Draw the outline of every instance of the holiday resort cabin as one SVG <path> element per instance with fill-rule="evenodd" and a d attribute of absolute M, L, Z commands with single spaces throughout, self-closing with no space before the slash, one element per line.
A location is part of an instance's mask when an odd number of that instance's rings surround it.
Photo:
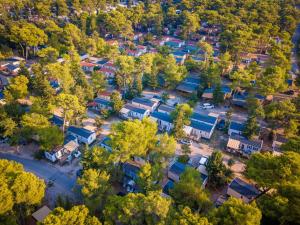
<path fill-rule="evenodd" d="M 174 112 L 175 108 L 173 107 L 165 104 L 161 104 L 158 108 L 157 111 L 161 113 L 165 113 L 170 115 L 173 110 Z"/>
<path fill-rule="evenodd" d="M 151 119 L 157 123 L 158 127 L 159 130 L 162 131 L 170 132 L 173 128 L 173 121 L 170 115 L 166 113 L 156 111 L 150 114 L 150 119 Z"/>
<path fill-rule="evenodd" d="M 72 135 L 76 137 L 77 138 L 79 143 L 81 143 L 89 145 L 95 141 L 96 139 L 96 133 L 94 132 L 81 127 L 71 126 L 70 126 L 67 131 L 67 133 Z"/>
<path fill-rule="evenodd" d="M 186 168 L 191 167 L 187 164 L 185 164 L 175 161 L 170 167 L 168 171 L 168 177 L 171 181 L 176 182 L 178 182 L 180 179 L 180 177 L 184 172 Z M 203 174 L 200 172 L 199 172 L 201 176 L 202 188 L 206 188 L 205 187 L 207 183 L 207 179 L 208 179 L 207 175 Z"/>
<path fill-rule="evenodd" d="M 228 129 L 228 135 L 230 135 L 230 136 L 235 134 L 238 135 L 242 135 L 243 132 L 245 128 L 245 124 L 244 123 L 240 123 L 233 121 L 231 121 Z"/>
<path fill-rule="evenodd" d="M 203 93 L 202 96 L 202 98 L 207 99 L 213 99 L 213 94 L 215 90 L 215 87 L 210 87 L 212 88 L 206 88 Z M 231 97 L 232 91 L 230 87 L 226 86 L 221 86 L 221 91 L 224 96 L 224 99 L 229 98 Z"/>
<path fill-rule="evenodd" d="M 128 103 L 123 106 L 124 107 L 120 110 L 119 114 L 122 119 L 137 119 L 141 120 L 150 115 L 150 110 L 148 109 L 143 108 L 132 104 Z"/>
<path fill-rule="evenodd" d="M 80 65 L 84 72 L 89 72 L 89 73 L 93 72 L 95 67 L 96 67 L 96 64 L 84 61 L 83 61 L 79 63 L 81 64 Z"/>
<path fill-rule="evenodd" d="M 102 110 L 110 110 L 112 109 L 111 104 L 112 103 L 108 100 L 101 98 L 98 97 L 94 99 L 93 102 L 89 103 L 88 105 L 94 109 L 97 110 L 101 111 Z"/>
<path fill-rule="evenodd" d="M 110 142 L 111 138 L 108 136 L 105 137 L 100 141 L 98 145 L 103 148 L 110 152 L 112 151 L 112 148 Z"/>
<path fill-rule="evenodd" d="M 233 94 L 232 101 L 233 104 L 237 106 L 244 107 L 246 107 L 247 103 L 246 101 L 248 97 L 249 93 L 245 91 L 241 91 L 239 92 L 235 92 L 237 93 Z M 264 96 L 257 94 L 256 94 L 253 96 L 261 102 L 263 102 L 266 98 Z"/>
<path fill-rule="evenodd" d="M 234 134 L 230 136 L 227 143 L 227 151 L 234 153 L 237 153 L 247 157 L 251 155 L 253 153 L 261 151 L 261 150 L 263 146 L 263 141 L 261 140 L 252 140 L 248 139 L 245 137 L 238 135 L 237 135 Z"/>
<path fill-rule="evenodd" d="M 197 93 L 198 90 L 201 83 L 201 79 L 195 76 L 187 76 L 176 88 L 176 90 L 184 94 L 188 94 L 188 95 L 193 93 Z"/>
<path fill-rule="evenodd" d="M 65 138 L 63 146 L 59 146 L 50 151 L 45 151 L 45 157 L 53 163 L 58 161 L 62 166 L 65 162 L 71 162 L 71 159 L 72 161 L 74 155 L 81 155 L 78 151 L 79 146 L 78 141 L 76 137 L 72 135 L 67 135 Z"/>
<path fill-rule="evenodd" d="M 135 97 L 137 98 L 132 99 L 131 104 L 132 102 L 132 105 L 149 110 L 151 112 L 152 112 L 158 107 L 159 103 L 159 101 L 157 100 L 145 98 Z"/>
<path fill-rule="evenodd" d="M 257 197 L 261 192 L 254 186 L 246 182 L 241 179 L 236 177 L 235 179 L 231 181 L 231 182 L 228 186 L 227 191 L 227 195 L 230 196 L 243 200 L 246 203 L 248 203 Z"/>

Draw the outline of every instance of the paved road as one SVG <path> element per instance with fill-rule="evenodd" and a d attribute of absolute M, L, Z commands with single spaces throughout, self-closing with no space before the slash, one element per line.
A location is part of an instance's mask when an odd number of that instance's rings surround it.
<path fill-rule="evenodd" d="M 16 155 L 5 153 L 0 153 L 0 158 L 4 159 L 13 160 L 22 164 L 23 165 L 25 170 L 33 173 L 39 177 L 45 180 L 45 182 L 52 181 L 54 185 L 54 189 L 55 188 L 64 194 L 72 194 L 72 189 L 76 183 L 76 177 L 74 176 L 69 176 L 60 171 L 55 167 L 50 164 L 46 163 L 42 161 L 38 161 L 33 159 L 26 159 Z"/>

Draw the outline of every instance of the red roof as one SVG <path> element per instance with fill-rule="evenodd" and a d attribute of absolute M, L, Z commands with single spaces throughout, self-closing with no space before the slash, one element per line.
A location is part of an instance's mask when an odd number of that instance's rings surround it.
<path fill-rule="evenodd" d="M 111 69 L 105 68 L 104 67 L 102 68 L 98 71 L 105 73 L 115 73 L 115 71 Z"/>
<path fill-rule="evenodd" d="M 91 63 L 83 61 L 81 63 L 80 61 L 80 66 L 91 67 L 95 67 L 95 64 L 93 63 Z"/>

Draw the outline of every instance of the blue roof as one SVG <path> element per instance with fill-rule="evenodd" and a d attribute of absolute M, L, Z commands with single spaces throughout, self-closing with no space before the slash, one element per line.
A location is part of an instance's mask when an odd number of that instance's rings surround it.
<path fill-rule="evenodd" d="M 100 98 L 95 98 L 94 101 L 95 103 L 103 105 L 110 106 L 111 104 L 111 102 L 107 100 Z"/>
<path fill-rule="evenodd" d="M 55 89 L 60 87 L 59 82 L 55 80 L 51 81 L 50 82 L 50 86 Z"/>
<path fill-rule="evenodd" d="M 202 173 L 200 173 L 201 177 L 202 184 L 208 177 L 208 176 Z"/>
<path fill-rule="evenodd" d="M 152 100 L 145 98 L 141 98 L 137 97 L 133 99 L 132 98 L 132 102 L 136 102 L 136 103 L 152 107 L 155 103 L 156 102 L 150 101 Z"/>
<path fill-rule="evenodd" d="M 68 128 L 68 132 L 70 132 L 76 134 L 85 138 L 89 138 L 94 132 L 92 132 L 86 129 L 79 127 L 71 126 Z"/>
<path fill-rule="evenodd" d="M 140 171 L 139 167 L 136 166 L 128 163 L 124 163 L 122 168 L 125 176 L 126 176 L 135 180 L 138 178 L 138 172 Z"/>
<path fill-rule="evenodd" d="M 183 57 L 187 54 L 185 52 L 179 51 L 174 51 L 172 54 L 175 56 Z"/>
<path fill-rule="evenodd" d="M 78 139 L 76 137 L 70 134 L 68 135 L 64 138 L 64 144 L 66 144 L 70 142 L 71 141 L 75 141 Z"/>
<path fill-rule="evenodd" d="M 163 193 L 168 194 L 169 194 L 169 190 L 174 188 L 174 182 L 172 180 L 168 180 L 168 181 L 163 188 Z"/>
<path fill-rule="evenodd" d="M 0 94 L 0 99 L 4 99 L 4 95 L 1 91 Z"/>
<path fill-rule="evenodd" d="M 207 132 L 211 133 L 210 132 L 212 131 L 213 127 L 214 126 L 205 123 L 192 120 L 190 125 L 189 126 L 195 129 Z"/>
<path fill-rule="evenodd" d="M 248 198 L 249 199 L 251 199 L 255 197 L 260 194 L 259 190 L 257 190 L 254 186 L 249 184 L 242 180 L 238 178 L 236 178 L 230 183 L 229 187 L 242 195 Z"/>
<path fill-rule="evenodd" d="M 151 112 L 151 117 L 158 118 L 156 119 L 162 120 L 167 122 L 172 123 L 172 119 L 170 115 L 169 114 L 156 111 L 152 113 Z"/>
<path fill-rule="evenodd" d="M 169 170 L 173 173 L 178 175 L 182 174 L 185 170 L 187 166 L 188 165 L 179 162 L 175 162 L 171 167 Z"/>
<path fill-rule="evenodd" d="M 221 86 L 221 89 L 222 93 L 227 94 L 231 93 L 231 91 L 232 91 L 230 87 L 226 86 Z M 213 93 L 215 89 L 215 87 L 210 87 L 212 88 L 206 88 L 204 91 L 204 93 Z"/>
<path fill-rule="evenodd" d="M 201 81 L 201 79 L 200 78 L 192 77 L 186 77 L 184 80 L 184 82 L 188 83 L 197 84 L 195 85 L 200 85 Z"/>
<path fill-rule="evenodd" d="M 194 120 L 204 122 L 210 124 L 215 124 L 217 120 L 217 118 L 212 116 L 206 115 L 201 114 L 197 113 L 194 112 L 191 117 L 191 120 Z"/>
<path fill-rule="evenodd" d="M 96 63 L 102 65 L 108 62 L 110 60 L 108 59 L 104 59 L 100 60 Z"/>
<path fill-rule="evenodd" d="M 193 45 L 186 45 L 185 47 L 184 45 L 183 51 L 189 52 L 192 51 L 197 51 L 198 49 L 198 47 Z"/>
<path fill-rule="evenodd" d="M 167 41 L 166 43 L 165 41 L 165 45 L 169 46 L 170 47 L 178 47 L 179 45 L 179 43 L 171 41 Z"/>
<path fill-rule="evenodd" d="M 247 92 L 238 92 L 233 95 L 233 99 L 240 100 L 246 100 L 247 96 L 248 98 L 249 93 Z M 259 94 L 255 94 L 254 97 L 260 100 L 264 100 L 265 98 L 265 97 Z"/>
<path fill-rule="evenodd" d="M 6 66 L 6 68 L 12 71 L 13 70 L 17 69 L 19 66 L 17 66 L 9 64 L 9 65 Z"/>
<path fill-rule="evenodd" d="M 63 124 L 63 119 L 61 117 L 54 115 L 53 116 L 50 120 L 50 122 L 51 122 L 57 126 L 62 126 Z"/>
<path fill-rule="evenodd" d="M 245 126 L 245 124 L 232 121 L 231 122 L 229 128 L 230 129 L 242 132 L 244 130 Z"/>
<path fill-rule="evenodd" d="M 180 63 L 184 60 L 182 58 L 178 57 L 175 58 L 176 62 L 176 63 Z"/>

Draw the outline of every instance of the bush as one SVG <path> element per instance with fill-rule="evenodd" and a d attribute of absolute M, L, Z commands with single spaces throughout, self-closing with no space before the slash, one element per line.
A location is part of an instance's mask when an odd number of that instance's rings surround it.
<path fill-rule="evenodd" d="M 178 162 L 185 164 L 189 161 L 189 156 L 187 155 L 182 155 L 178 157 Z"/>

